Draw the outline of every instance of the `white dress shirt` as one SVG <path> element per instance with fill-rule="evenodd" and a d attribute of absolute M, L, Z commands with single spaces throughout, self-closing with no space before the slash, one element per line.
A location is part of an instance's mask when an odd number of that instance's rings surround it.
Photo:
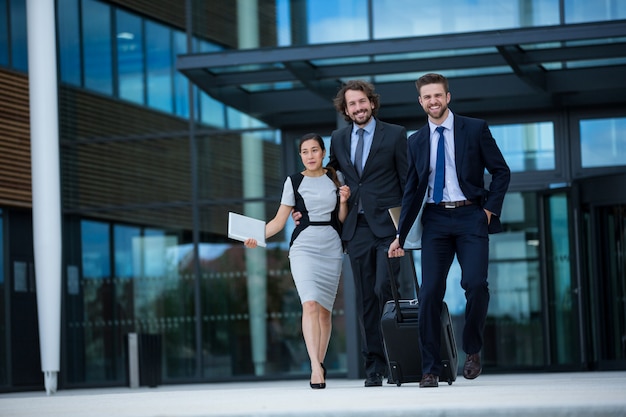
<path fill-rule="evenodd" d="M 445 150 L 445 177 L 443 195 L 443 202 L 449 202 L 467 200 L 460 188 L 456 171 L 455 151 L 454 130 L 454 114 L 450 111 L 448 116 L 441 126 L 445 128 L 444 132 Z M 430 136 L 430 168 L 428 180 L 428 203 L 433 203 L 433 192 L 439 133 L 435 130 L 438 126 L 429 120 Z"/>

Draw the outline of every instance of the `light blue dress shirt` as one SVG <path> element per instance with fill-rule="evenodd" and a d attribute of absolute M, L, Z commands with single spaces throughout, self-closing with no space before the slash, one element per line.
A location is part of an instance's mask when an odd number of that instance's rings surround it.
<path fill-rule="evenodd" d="M 370 150 L 372 145 L 374 132 L 376 125 L 376 121 L 373 117 L 368 124 L 363 128 L 364 130 L 363 141 L 364 139 L 363 154 L 362 162 L 363 164 L 363 168 L 365 167 Z M 357 132 L 359 127 L 353 124 L 353 128 L 351 136 L 351 159 L 354 164 L 355 158 L 355 154 L 358 141 L 358 136 Z"/>

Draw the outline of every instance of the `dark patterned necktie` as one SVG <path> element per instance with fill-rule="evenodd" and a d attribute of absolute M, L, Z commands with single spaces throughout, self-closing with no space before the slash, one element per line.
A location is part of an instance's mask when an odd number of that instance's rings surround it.
<path fill-rule="evenodd" d="M 360 128 L 357 130 L 358 140 L 355 154 L 354 163 L 358 175 L 361 177 L 363 166 L 363 147 L 364 139 L 363 137 L 364 133 L 364 129 Z"/>

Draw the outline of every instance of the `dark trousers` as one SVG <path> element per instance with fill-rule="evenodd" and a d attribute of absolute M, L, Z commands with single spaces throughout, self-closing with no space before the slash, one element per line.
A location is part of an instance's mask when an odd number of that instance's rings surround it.
<path fill-rule="evenodd" d="M 483 209 L 477 205 L 473 205 L 450 209 L 441 206 L 427 205 L 423 214 L 422 257 L 422 283 L 419 294 L 420 314 L 419 318 L 420 338 L 423 361 L 423 373 L 440 375 L 441 369 L 440 346 L 441 331 L 440 314 L 446 289 L 446 280 L 452 262 L 456 254 L 462 272 L 461 285 L 465 292 L 466 301 L 465 322 L 462 337 L 462 349 L 469 354 L 478 353 L 483 347 L 483 331 L 489 303 L 489 294 L 487 277 L 488 269 L 489 245 L 487 217 Z"/>
<path fill-rule="evenodd" d="M 389 246 L 395 236 L 379 239 L 372 233 L 365 220 L 361 219 L 358 223 L 354 236 L 347 244 L 347 248 L 350 260 L 355 283 L 357 312 L 362 339 L 362 352 L 365 362 L 365 370 L 367 377 L 376 373 L 383 375 L 387 374 L 388 368 L 384 351 L 380 320 L 385 302 L 393 298 L 389 281 L 387 263 Z M 400 263 L 394 259 L 393 266 L 397 277 Z"/>

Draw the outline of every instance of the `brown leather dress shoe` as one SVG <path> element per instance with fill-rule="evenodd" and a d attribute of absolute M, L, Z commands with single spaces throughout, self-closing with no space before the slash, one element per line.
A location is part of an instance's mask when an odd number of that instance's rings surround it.
<path fill-rule="evenodd" d="M 419 385 L 420 388 L 438 387 L 438 376 L 431 374 L 423 374 L 422 378 Z"/>
<path fill-rule="evenodd" d="M 482 369 L 481 364 L 479 352 L 474 354 L 468 354 L 464 365 L 463 374 L 466 379 L 474 379 L 478 377 L 481 373 Z"/>

